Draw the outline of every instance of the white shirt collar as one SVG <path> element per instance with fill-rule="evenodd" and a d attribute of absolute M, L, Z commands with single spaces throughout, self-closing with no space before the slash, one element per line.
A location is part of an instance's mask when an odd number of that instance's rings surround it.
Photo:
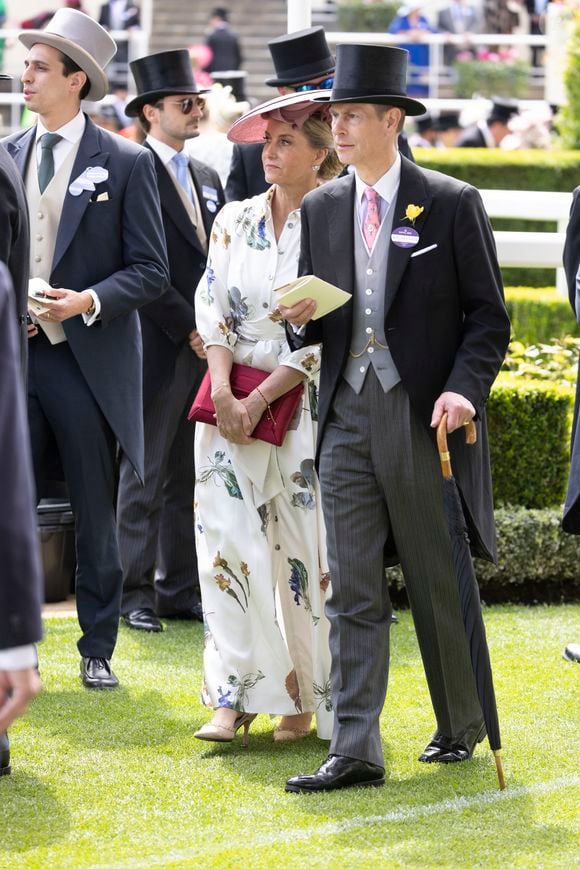
<path fill-rule="evenodd" d="M 162 162 L 164 166 L 168 165 L 178 152 L 173 148 L 150 135 L 146 135 L 146 142 L 158 156 Z"/>
<path fill-rule="evenodd" d="M 75 145 L 81 139 L 85 129 L 86 121 L 85 115 L 80 109 L 78 113 L 72 120 L 56 130 L 50 132 L 56 133 L 68 142 Z M 38 142 L 39 138 L 46 133 L 49 132 L 39 118 L 37 122 L 36 131 L 36 142 Z"/>
<path fill-rule="evenodd" d="M 400 183 L 401 169 L 401 157 L 398 151 L 395 160 L 387 172 L 372 186 L 383 200 L 390 204 L 395 197 Z M 355 176 L 357 203 L 361 205 L 364 192 L 369 185 L 362 181 L 355 170 Z"/>

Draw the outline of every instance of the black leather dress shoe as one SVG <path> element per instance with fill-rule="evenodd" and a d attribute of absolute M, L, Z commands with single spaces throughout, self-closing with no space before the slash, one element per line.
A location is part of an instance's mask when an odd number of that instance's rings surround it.
<path fill-rule="evenodd" d="M 285 790 L 289 792 L 315 792 L 328 791 L 352 787 L 375 787 L 384 785 L 384 769 L 376 765 L 356 759 L 337 755 L 329 755 L 325 761 L 314 774 L 292 777 L 287 781 Z"/>
<path fill-rule="evenodd" d="M 203 622 L 203 611 L 201 603 L 196 603 L 186 609 L 171 613 L 166 614 L 164 613 L 159 613 L 160 617 L 164 619 L 185 620 L 191 620 Z"/>
<path fill-rule="evenodd" d="M 148 608 L 138 608 L 125 613 L 122 617 L 126 625 L 133 629 L 151 632 L 163 632 L 163 626 L 161 622 L 154 612 Z"/>
<path fill-rule="evenodd" d="M 97 689 L 106 689 L 118 687 L 119 683 L 118 680 L 111 668 L 109 660 L 99 657 L 82 657 L 80 664 L 80 676 L 85 687 Z"/>
<path fill-rule="evenodd" d="M 0 733 L 0 777 L 11 773 L 10 758 L 10 748 L 8 736 L 6 732 Z"/>
<path fill-rule="evenodd" d="M 449 763 L 460 762 L 468 760 L 472 757 L 475 747 L 479 743 L 485 738 L 486 732 L 485 725 L 481 725 L 480 729 L 467 734 L 460 740 L 454 742 L 448 738 L 444 737 L 437 731 L 432 739 L 418 759 L 420 762 L 434 763 Z"/>

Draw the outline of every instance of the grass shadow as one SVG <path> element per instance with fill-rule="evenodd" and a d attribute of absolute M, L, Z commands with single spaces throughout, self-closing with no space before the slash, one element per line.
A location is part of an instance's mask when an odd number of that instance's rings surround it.
<path fill-rule="evenodd" d="M 13 763 L 13 771 L 11 776 L 0 779 L 0 849 L 22 854 L 35 848 L 47 846 L 67 838 L 71 827 L 70 812 L 56 796 L 53 790 L 37 777 L 19 771 L 16 758 Z M 24 828 L 27 836 L 21 835 Z"/>

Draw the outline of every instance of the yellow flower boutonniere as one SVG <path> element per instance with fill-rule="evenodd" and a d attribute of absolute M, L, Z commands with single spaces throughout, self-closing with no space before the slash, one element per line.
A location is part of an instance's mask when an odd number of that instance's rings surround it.
<path fill-rule="evenodd" d="M 418 206 L 414 204 L 407 205 L 404 219 L 408 219 L 414 227 L 415 220 L 421 215 L 424 210 L 424 206 Z"/>

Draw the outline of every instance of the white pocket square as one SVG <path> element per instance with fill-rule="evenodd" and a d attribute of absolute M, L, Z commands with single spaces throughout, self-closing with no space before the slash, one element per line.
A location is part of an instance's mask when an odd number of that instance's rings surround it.
<path fill-rule="evenodd" d="M 414 252 L 410 255 L 411 258 L 416 257 L 431 251 L 437 248 L 438 246 L 436 243 L 419 250 L 418 250 Z"/>
<path fill-rule="evenodd" d="M 109 196 L 108 192 L 103 192 L 98 195 L 95 201 L 98 202 L 102 202 L 107 201 L 109 200 Z"/>

